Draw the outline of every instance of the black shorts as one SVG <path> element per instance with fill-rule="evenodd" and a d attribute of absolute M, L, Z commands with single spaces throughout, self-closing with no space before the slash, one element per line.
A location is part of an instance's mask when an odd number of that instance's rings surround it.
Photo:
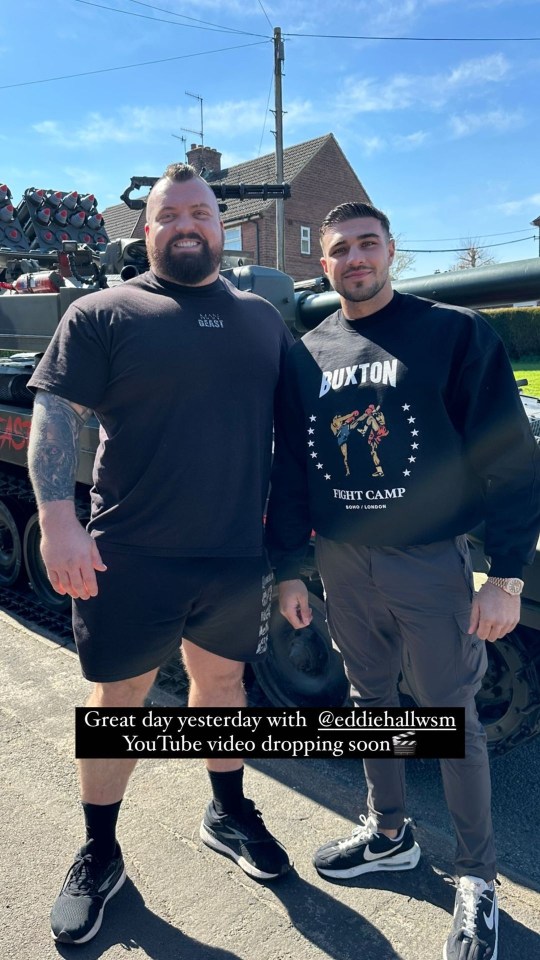
<path fill-rule="evenodd" d="M 108 571 L 97 574 L 98 595 L 90 600 L 73 600 L 73 629 L 84 678 L 96 682 L 112 682 L 138 676 L 162 665 L 178 650 L 180 638 L 184 637 L 203 649 L 230 660 L 250 662 L 259 659 L 267 650 L 272 590 L 272 574 L 266 557 L 210 558 L 148 557 L 110 550 L 100 544 L 99 549 Z"/>

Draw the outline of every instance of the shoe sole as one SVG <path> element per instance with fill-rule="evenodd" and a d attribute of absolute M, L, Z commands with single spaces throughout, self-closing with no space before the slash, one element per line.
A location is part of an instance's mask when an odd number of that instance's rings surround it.
<path fill-rule="evenodd" d="M 225 855 L 232 859 L 243 871 L 254 879 L 263 880 L 269 880 L 276 879 L 284 875 L 290 868 L 290 864 L 285 871 L 280 873 L 267 873 L 257 868 L 243 857 L 214 837 L 206 828 L 203 821 L 200 827 L 199 835 L 204 844 L 212 849 Z M 284 848 L 279 844 L 282 850 Z"/>
<path fill-rule="evenodd" d="M 57 935 L 51 929 L 51 936 L 55 942 L 75 945 L 82 944 L 87 942 L 97 935 L 102 924 L 105 907 L 107 903 L 120 889 L 123 885 L 127 876 L 125 868 L 115 885 L 108 894 L 103 902 L 102 906 L 95 923 L 91 930 L 85 936 L 78 939 L 74 939 L 63 931 Z"/>
<path fill-rule="evenodd" d="M 334 878 L 350 879 L 365 874 L 373 872 L 384 872 L 403 871 L 413 869 L 418 864 L 421 854 L 420 846 L 415 842 L 412 848 L 406 851 L 396 854 L 390 859 L 369 861 L 357 866 L 342 870 L 329 870 L 318 866 L 314 864 L 319 874 L 329 877 Z"/>
<path fill-rule="evenodd" d="M 491 959 L 492 960 L 497 960 L 498 956 L 498 937 L 495 948 L 495 951 Z M 446 945 L 446 943 L 443 949 L 443 960 L 448 960 Z"/>

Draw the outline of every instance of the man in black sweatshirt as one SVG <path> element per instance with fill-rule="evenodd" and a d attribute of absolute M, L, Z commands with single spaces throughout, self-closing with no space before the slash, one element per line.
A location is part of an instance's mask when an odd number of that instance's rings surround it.
<path fill-rule="evenodd" d="M 403 657 L 417 703 L 423 707 L 465 707 L 466 758 L 440 761 L 445 793 L 457 836 L 456 871 L 458 878 L 454 924 L 442 954 L 446 960 L 497 960 L 496 864 L 492 830 L 490 776 L 485 734 L 474 705 L 487 665 L 486 644 L 505 636 L 519 622 L 522 565 L 531 563 L 540 527 L 539 452 L 524 412 L 504 347 L 488 323 L 472 311 L 393 292 L 389 277 L 395 247 L 386 215 L 368 204 L 346 203 L 329 212 L 321 227 L 322 265 L 339 296 L 341 307 L 289 351 L 282 383 L 267 533 L 279 583 L 281 611 L 296 630 L 311 621 L 306 590 L 298 571 L 312 529 L 316 530 L 316 556 L 326 593 L 328 625 L 333 638 L 343 654 L 355 704 L 364 708 L 398 706 L 397 683 Z M 331 841 L 316 852 L 314 863 L 321 875 L 345 879 L 376 870 L 406 870 L 415 866 L 421 854 L 405 815 L 404 761 L 367 759 L 364 764 L 368 790 L 368 812 L 350 838 Z M 490 576 L 475 596 L 465 532 L 485 520 L 485 550 L 491 561 Z"/>

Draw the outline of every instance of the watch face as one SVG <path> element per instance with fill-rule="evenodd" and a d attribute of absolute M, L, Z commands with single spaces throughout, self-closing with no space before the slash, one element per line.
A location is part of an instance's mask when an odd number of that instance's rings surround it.
<path fill-rule="evenodd" d="M 516 578 L 509 578 L 506 583 L 505 589 L 509 593 L 513 595 L 520 595 L 523 587 L 523 583 L 520 579 Z"/>

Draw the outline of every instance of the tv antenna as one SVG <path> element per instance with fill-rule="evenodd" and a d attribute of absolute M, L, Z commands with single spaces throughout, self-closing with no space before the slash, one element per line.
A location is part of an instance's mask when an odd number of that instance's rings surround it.
<path fill-rule="evenodd" d="M 182 141 L 184 146 L 184 163 L 187 159 L 187 151 L 186 147 L 187 139 L 185 136 L 181 136 L 174 134 L 171 135 L 174 137 Z"/>
<path fill-rule="evenodd" d="M 196 134 L 200 137 L 200 143 L 202 148 L 204 145 L 204 138 L 203 115 L 203 97 L 197 94 L 192 93 L 188 91 L 185 91 L 185 94 L 199 101 L 200 107 L 200 130 L 196 130 L 189 128 L 182 127 L 181 129 L 187 132 L 191 133 Z"/>

